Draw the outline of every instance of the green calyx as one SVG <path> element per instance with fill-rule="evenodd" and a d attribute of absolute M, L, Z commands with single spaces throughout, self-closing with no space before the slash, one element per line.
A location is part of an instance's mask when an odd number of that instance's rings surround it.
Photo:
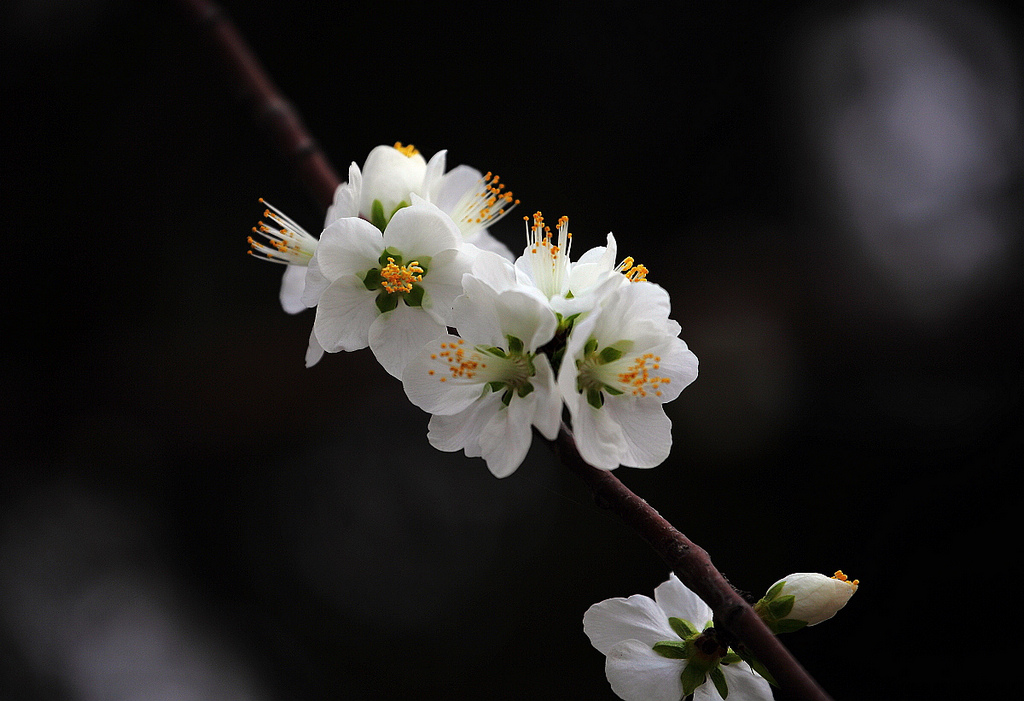
<path fill-rule="evenodd" d="M 526 351 L 522 340 L 512 335 L 506 335 L 507 349 L 496 346 L 476 346 L 475 350 L 479 353 L 503 360 L 511 367 L 512 371 L 508 373 L 505 379 L 488 382 L 485 386 L 484 392 L 502 392 L 501 399 L 504 406 L 509 406 L 513 398 L 517 396 L 523 398 L 533 392 L 535 388 L 529 380 L 537 373 L 533 360 L 536 355 Z"/>
<path fill-rule="evenodd" d="M 379 199 L 375 199 L 371 204 L 370 221 L 374 226 L 383 232 L 389 222 L 396 212 L 401 209 L 411 205 L 408 202 L 402 201 L 388 213 L 385 212 L 382 204 Z"/>
<path fill-rule="evenodd" d="M 592 337 L 584 345 L 582 357 L 576 361 L 577 371 L 577 391 L 585 395 L 588 403 L 596 409 L 600 409 L 604 404 L 605 396 L 618 396 L 624 393 L 621 389 L 600 379 L 599 367 L 617 361 L 631 349 L 633 342 L 628 340 L 620 340 L 599 350 L 599 341 Z"/>
<path fill-rule="evenodd" d="M 721 666 L 740 662 L 740 656 L 724 647 L 719 642 L 713 627 L 699 633 L 693 624 L 683 619 L 673 617 L 669 619 L 669 624 L 682 640 L 656 642 L 652 647 L 657 654 L 668 659 L 679 659 L 687 661 L 680 674 L 684 697 L 694 693 L 696 689 L 710 679 L 723 699 L 727 697 L 729 690 L 725 677 L 721 670 Z"/>
<path fill-rule="evenodd" d="M 791 613 L 795 603 L 795 596 L 791 595 L 780 596 L 785 584 L 784 580 L 777 583 L 753 606 L 754 610 L 774 634 L 794 632 L 807 626 L 807 622 L 786 617 Z"/>

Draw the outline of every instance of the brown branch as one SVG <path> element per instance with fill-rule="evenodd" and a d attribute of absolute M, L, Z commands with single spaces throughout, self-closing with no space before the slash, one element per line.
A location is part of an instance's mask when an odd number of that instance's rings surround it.
<path fill-rule="evenodd" d="M 832 701 L 828 695 L 768 629 L 751 607 L 714 566 L 705 551 L 687 538 L 611 473 L 591 466 L 581 458 L 570 431 L 564 427 L 554 446 L 562 461 L 588 485 L 600 505 L 614 512 L 650 544 L 682 581 L 707 603 L 714 612 L 716 624 L 733 636 L 767 667 L 781 686 L 796 697 L 808 701 Z M 234 25 L 216 4 L 203 0 L 182 0 L 190 15 L 204 29 L 230 77 L 253 108 L 269 125 L 276 145 L 284 157 L 291 159 L 302 182 L 325 210 L 331 203 L 340 179 L 307 131 L 295 109 L 282 97 Z"/>
<path fill-rule="evenodd" d="M 215 3 L 204 0 L 182 0 L 187 12 L 208 36 L 209 43 L 219 56 L 220 63 L 227 72 L 230 84 L 239 88 L 239 97 L 249 104 L 257 120 L 265 124 L 271 133 L 271 139 L 282 156 L 293 165 L 303 185 L 325 210 L 332 204 L 335 190 L 340 183 L 339 177 L 306 128 L 293 106 L 283 97 L 226 13 Z"/>
<path fill-rule="evenodd" d="M 662 557 L 679 579 L 708 604 L 714 613 L 716 627 L 723 627 L 744 645 L 772 674 L 780 686 L 798 698 L 810 701 L 832 701 L 830 697 L 781 643 L 744 599 L 713 564 L 706 552 L 675 528 L 644 500 L 626 487 L 612 472 L 591 466 L 581 458 L 570 430 L 564 424 L 554 447 L 561 460 L 588 485 L 599 505 L 614 512 L 624 523 L 638 533 Z"/>

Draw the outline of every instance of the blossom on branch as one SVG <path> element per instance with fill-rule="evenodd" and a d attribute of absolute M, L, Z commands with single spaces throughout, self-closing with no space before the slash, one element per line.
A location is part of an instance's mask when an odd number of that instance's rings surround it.
<path fill-rule="evenodd" d="M 697 377 L 698 360 L 678 336 L 680 326 L 669 318 L 669 297 L 664 288 L 643 281 L 617 286 L 600 300 L 599 305 L 572 328 L 561 362 L 558 379 L 561 393 L 570 413 L 577 446 L 583 459 L 597 468 L 614 469 L 620 465 L 643 468 L 656 467 L 668 457 L 671 447 L 671 422 L 661 406 L 675 397 Z"/>
<path fill-rule="evenodd" d="M 763 598 L 754 605 L 755 610 L 774 633 L 790 632 L 828 620 L 843 608 L 859 587 L 859 580 L 850 580 L 840 569 L 831 577 L 816 573 L 797 573 L 789 575 L 773 584 Z"/>
<path fill-rule="evenodd" d="M 729 648 L 721 643 L 712 624 L 713 612 L 672 573 L 668 580 L 656 588 L 654 599 L 641 595 L 606 600 L 590 607 L 583 617 L 584 629 L 594 647 L 606 655 L 606 675 L 613 691 L 625 701 L 677 701 L 692 693 L 694 701 L 763 701 L 773 699 L 769 683 Z"/>
<path fill-rule="evenodd" d="M 550 441 L 558 436 L 561 414 L 561 400 L 549 359 L 537 350 L 554 336 L 557 320 L 540 295 L 530 288 L 517 288 L 505 277 L 510 266 L 497 256 L 484 255 L 474 262 L 474 273 L 463 276 L 464 294 L 454 302 L 453 321 L 461 336 L 444 335 L 428 344 L 410 360 L 402 377 L 406 392 L 412 402 L 432 415 L 427 438 L 435 448 L 445 451 L 464 450 L 468 457 L 482 456 L 495 477 L 508 477 L 521 464 L 531 444 L 533 425 Z"/>
<path fill-rule="evenodd" d="M 487 228 L 502 218 L 518 203 L 497 176 L 489 172 L 485 174 L 469 166 L 461 165 L 446 173 L 446 150 L 440 150 L 428 162 L 412 144 L 404 146 L 399 142 L 393 146 L 381 145 L 371 150 L 361 170 L 355 162 L 351 162 L 347 181 L 338 186 L 333 203 L 327 212 L 325 226 L 342 217 L 362 217 L 383 230 L 396 211 L 411 204 L 413 195 L 435 204 L 453 219 L 464 241 L 484 250 L 496 252 L 510 260 L 514 257 L 507 247 L 488 233 Z"/>
<path fill-rule="evenodd" d="M 383 232 L 365 220 L 353 217 L 338 218 L 324 230 L 309 268 L 317 274 L 308 278 L 303 302 L 317 308 L 313 331 L 318 342 L 328 352 L 353 351 L 369 346 L 380 364 L 393 376 L 400 378 L 407 362 L 425 343 L 443 333 L 451 321 L 453 302 L 462 292 L 461 277 L 469 269 L 472 257 L 466 253 L 458 230 L 450 218 L 437 208 L 413 195 L 413 205 L 396 210 Z"/>

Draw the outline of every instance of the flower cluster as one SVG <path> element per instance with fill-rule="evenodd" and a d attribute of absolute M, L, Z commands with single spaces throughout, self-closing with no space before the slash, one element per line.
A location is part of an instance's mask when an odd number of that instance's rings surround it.
<path fill-rule="evenodd" d="M 315 306 L 316 313 L 306 357 L 307 367 L 319 361 L 324 352 L 353 351 L 368 347 L 386 371 L 403 382 L 408 399 L 431 415 L 427 438 L 437 449 L 483 457 L 492 473 L 501 478 L 517 470 L 531 445 L 533 427 L 550 440 L 557 436 L 566 407 L 580 453 L 590 464 L 605 469 L 656 466 L 666 459 L 671 447 L 671 424 L 662 407 L 697 377 L 697 359 L 678 336 L 681 327 L 669 318 L 670 300 L 665 289 L 646 279 L 648 270 L 628 257 L 618 262 L 614 236 L 571 261 L 571 236 L 565 216 L 551 229 L 540 212 L 527 218 L 527 244 L 518 259 L 486 230 L 519 203 L 496 177 L 462 165 L 446 173 L 444 150 L 427 161 L 414 147 L 398 144 L 373 148 L 361 169 L 353 162 L 346 182 L 339 187 L 318 240 L 270 205 L 250 241 L 252 253 L 266 260 L 287 264 L 281 290 L 281 304 L 288 313 Z"/>

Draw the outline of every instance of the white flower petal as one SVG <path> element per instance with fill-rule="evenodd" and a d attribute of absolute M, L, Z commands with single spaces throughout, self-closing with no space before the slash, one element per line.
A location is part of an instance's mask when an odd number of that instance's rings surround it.
<path fill-rule="evenodd" d="M 593 646 L 606 655 L 616 644 L 629 639 L 638 640 L 649 648 L 658 642 L 680 639 L 668 623 L 668 616 L 654 600 L 644 595 L 634 595 L 627 598 L 612 598 L 593 605 L 587 611 L 584 616 L 584 629 Z"/>
<path fill-rule="evenodd" d="M 471 274 L 476 278 L 486 283 L 499 292 L 508 289 L 517 287 L 518 283 L 515 269 L 512 264 L 494 252 L 485 252 L 475 257 L 472 264 Z"/>
<path fill-rule="evenodd" d="M 680 674 L 685 665 L 685 661 L 663 658 L 641 641 L 633 640 L 625 640 L 617 645 L 609 651 L 605 668 L 607 677 L 612 689 L 618 696 L 626 701 L 681 701 L 683 694 L 683 689 Z"/>
<path fill-rule="evenodd" d="M 588 464 L 601 469 L 612 470 L 623 464 L 623 458 L 628 454 L 630 449 L 620 425 L 612 417 L 606 406 L 600 409 L 594 409 L 581 394 L 576 394 L 573 400 L 566 400 L 572 419 L 572 428 L 577 448 L 581 456 Z"/>
<path fill-rule="evenodd" d="M 395 213 L 385 230 L 383 237 L 385 247 L 389 247 L 401 252 L 407 264 L 416 257 L 435 256 L 442 251 L 456 248 L 462 243 L 461 236 L 454 222 L 436 206 L 422 200 L 411 206 L 402 209 Z"/>
<path fill-rule="evenodd" d="M 703 629 L 707 622 L 712 621 L 713 613 L 710 607 L 680 581 L 674 573 L 670 573 L 669 579 L 655 589 L 655 600 L 662 610 L 669 616 L 683 619 L 690 622 L 699 631 Z"/>
<path fill-rule="evenodd" d="M 532 432 L 529 413 L 531 404 L 518 397 L 513 397 L 507 408 L 502 404 L 483 428 L 479 438 L 481 453 L 487 464 L 488 468 L 495 477 L 503 478 L 512 474 L 524 460 L 532 442 Z"/>
<path fill-rule="evenodd" d="M 308 308 L 302 301 L 305 285 L 307 266 L 287 265 L 283 275 L 279 297 L 283 310 L 290 314 L 295 314 Z"/>
<path fill-rule="evenodd" d="M 324 292 L 320 298 L 313 327 L 316 339 L 327 352 L 348 351 L 358 350 L 367 346 L 369 342 L 368 333 L 372 323 L 380 313 L 375 303 L 376 293 L 366 289 L 362 281 L 353 275 L 349 275 L 336 280 Z"/>
<path fill-rule="evenodd" d="M 727 701 L 772 701 L 773 695 L 770 684 L 762 677 L 751 669 L 747 663 L 741 662 L 732 664 L 720 666 L 727 683 L 729 691 Z M 709 698 L 719 701 L 720 697 L 713 684 L 708 683 L 712 694 Z"/>
<path fill-rule="evenodd" d="M 671 422 L 665 413 L 661 403 L 654 397 L 639 399 L 626 395 L 606 398 L 602 409 L 592 410 L 597 414 L 605 414 L 609 421 L 620 427 L 624 443 L 624 449 L 619 456 L 620 464 L 628 467 L 651 468 L 661 464 L 669 455 L 672 443 Z"/>
<path fill-rule="evenodd" d="M 464 274 L 471 268 L 472 260 L 462 249 L 446 249 L 433 256 L 428 271 L 420 283 L 425 293 L 422 305 L 429 312 L 442 324 L 451 325 L 455 299 L 463 293 L 462 279 Z"/>
<path fill-rule="evenodd" d="M 420 352 L 424 345 L 445 332 L 445 328 L 422 309 L 409 307 L 401 300 L 395 309 L 377 316 L 369 327 L 368 344 L 379 362 L 389 374 L 400 379 L 408 362 Z"/>
<path fill-rule="evenodd" d="M 336 189 L 332 205 L 328 208 L 324 224 L 325 228 L 337 219 L 345 217 L 360 217 L 359 204 L 362 177 L 358 165 L 353 161 L 349 168 L 348 181 L 341 184 Z"/>
<path fill-rule="evenodd" d="M 315 336 L 315 331 L 311 329 L 307 350 L 305 356 L 305 367 L 308 368 L 312 367 L 318 363 L 322 357 L 325 351 Z"/>
<path fill-rule="evenodd" d="M 481 451 L 479 439 L 483 429 L 502 405 L 499 393 L 492 393 L 479 401 L 475 402 L 463 411 L 452 416 L 434 415 L 429 422 L 428 439 L 431 445 L 437 449 L 448 452 L 464 450 L 467 457 L 481 457 Z"/>
<path fill-rule="evenodd" d="M 318 244 L 315 256 L 319 273 L 332 282 L 343 276 L 364 273 L 371 268 L 378 267 L 378 260 L 384 248 L 383 237 L 380 231 L 363 219 L 350 217 L 336 220 L 323 231 Z M 306 302 L 309 306 L 309 296 L 307 292 Z"/>
<path fill-rule="evenodd" d="M 459 165 L 443 175 L 438 193 L 432 200 L 440 209 L 450 214 L 455 206 L 470 188 L 475 188 L 482 177 L 481 172 L 469 166 Z"/>
<path fill-rule="evenodd" d="M 536 373 L 531 382 L 536 390 L 525 399 L 533 399 L 534 405 L 532 422 L 546 439 L 556 440 L 561 427 L 562 407 L 562 400 L 556 384 L 553 371 L 546 355 L 538 354 L 533 360 Z"/>
<path fill-rule="evenodd" d="M 381 145 L 374 148 L 367 157 L 362 168 L 362 185 L 360 197 L 359 211 L 365 215 L 371 212 L 373 200 L 380 200 L 386 216 L 391 214 L 397 205 L 402 202 L 410 203 L 410 192 L 419 192 L 423 184 L 427 169 L 427 164 L 423 156 L 418 153 L 408 156 L 392 146 Z"/>
<path fill-rule="evenodd" d="M 416 193 L 421 195 L 429 201 L 436 204 L 440 194 L 444 177 L 444 173 L 446 166 L 446 150 L 440 150 L 434 154 L 427 163 L 426 169 L 422 184 L 420 188 Z"/>
<path fill-rule="evenodd" d="M 405 391 L 411 402 L 419 408 L 432 414 L 453 415 L 463 411 L 483 394 L 483 383 L 468 378 L 454 377 L 443 371 L 443 365 L 436 359 L 443 351 L 442 344 L 455 346 L 461 340 L 457 337 L 445 334 L 424 345 L 421 350 L 410 359 L 403 372 L 402 378 Z"/>

